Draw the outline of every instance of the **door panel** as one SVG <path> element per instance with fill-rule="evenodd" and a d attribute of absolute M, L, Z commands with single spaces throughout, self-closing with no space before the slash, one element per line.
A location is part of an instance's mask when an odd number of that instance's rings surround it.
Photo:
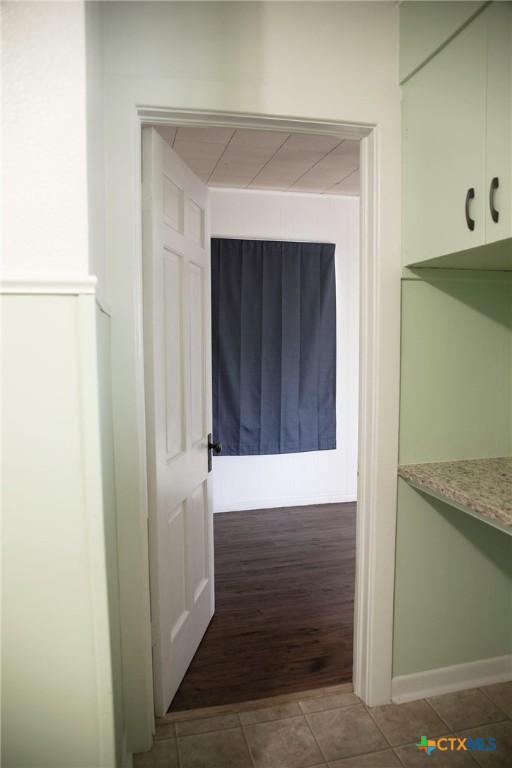
<path fill-rule="evenodd" d="M 459 34 L 403 87 L 404 146 L 403 191 L 404 222 L 403 243 L 405 263 L 410 264 L 481 245 L 485 237 L 485 217 L 487 202 L 487 187 L 484 183 L 486 100 L 486 15 L 485 11 Z M 467 227 L 465 216 L 465 202 L 467 191 L 472 187 L 475 191 L 475 197 L 470 206 L 470 213 L 476 223 L 473 232 Z"/>
<path fill-rule="evenodd" d="M 189 290 L 190 334 L 189 339 L 191 400 L 197 405 L 192 411 L 191 435 L 193 445 L 196 445 L 205 433 L 205 424 L 204 420 L 205 410 L 204 349 L 205 341 L 203 331 L 204 326 L 203 311 L 203 271 L 201 266 L 191 262 L 189 274 Z"/>
<path fill-rule="evenodd" d="M 151 596 L 155 706 L 157 716 L 165 714 L 214 612 L 213 568 L 213 527 L 210 482 L 207 466 L 207 436 L 211 429 L 211 396 L 210 265 L 207 214 L 207 190 L 155 130 L 143 129 L 143 244 L 144 330 Z"/>
<path fill-rule="evenodd" d="M 203 483 L 193 493 L 190 500 L 187 519 L 188 529 L 188 542 L 194 542 L 194 551 L 189 552 L 190 572 L 190 584 L 193 603 L 197 603 L 208 583 L 208 502 L 206 490 Z"/>
<path fill-rule="evenodd" d="M 183 624 L 187 614 L 186 575 L 185 548 L 186 533 L 185 507 L 183 503 L 170 513 L 167 527 L 160 534 L 168 540 L 163 554 L 166 560 L 163 570 L 165 577 L 164 587 L 168 584 L 169 594 L 169 615 L 170 621 L 166 633 L 172 640 L 177 636 Z"/>
<path fill-rule="evenodd" d="M 182 379 L 183 357 L 181 320 L 182 312 L 182 293 L 183 287 L 182 274 L 183 270 L 181 257 L 174 253 L 164 250 L 164 305 L 165 311 L 164 342 L 166 394 L 165 399 L 166 425 L 166 448 L 168 460 L 174 457 L 183 450 L 184 444 L 183 401 L 183 384 Z"/>
<path fill-rule="evenodd" d="M 165 224 L 171 227 L 176 231 L 183 234 L 184 210 L 184 191 L 173 182 L 169 177 L 163 174 L 164 191 L 163 206 L 164 220 Z"/>
<path fill-rule="evenodd" d="M 197 204 L 192 200 L 187 200 L 189 215 L 189 230 L 190 236 L 194 241 L 202 247 L 204 247 L 204 234 L 205 213 L 201 206 Z"/>

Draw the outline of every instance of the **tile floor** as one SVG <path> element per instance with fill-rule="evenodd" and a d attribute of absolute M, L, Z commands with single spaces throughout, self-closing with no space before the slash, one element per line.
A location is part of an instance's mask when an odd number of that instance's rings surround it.
<path fill-rule="evenodd" d="M 218 708 L 211 711 L 175 713 L 159 720 L 153 750 L 135 756 L 134 768 L 418 768 L 422 766 L 464 768 L 512 768 L 512 682 L 401 704 L 370 708 L 365 707 L 356 696 L 344 687 L 299 695 L 291 699 L 240 705 L 227 711 Z M 431 738 L 449 735 L 496 738 L 497 751 L 433 752 L 429 757 L 414 746 L 423 734 Z"/>

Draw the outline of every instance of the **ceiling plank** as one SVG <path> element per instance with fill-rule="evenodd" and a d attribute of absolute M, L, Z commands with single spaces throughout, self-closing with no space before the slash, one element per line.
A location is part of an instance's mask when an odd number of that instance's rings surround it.
<path fill-rule="evenodd" d="M 210 186 L 287 191 L 299 193 L 360 195 L 359 152 L 359 140 L 345 139 L 330 135 L 289 133 L 285 131 L 199 126 L 190 127 L 180 126 L 155 125 L 158 131 L 197 176 Z"/>

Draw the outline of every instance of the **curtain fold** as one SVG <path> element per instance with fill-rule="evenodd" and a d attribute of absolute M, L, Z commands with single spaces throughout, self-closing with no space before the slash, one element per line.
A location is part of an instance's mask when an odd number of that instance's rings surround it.
<path fill-rule="evenodd" d="M 213 438 L 222 443 L 222 455 L 250 455 L 288 453 L 334 449 L 336 445 L 336 319 L 335 248 L 334 244 L 213 238 L 211 244 L 212 272 Z"/>

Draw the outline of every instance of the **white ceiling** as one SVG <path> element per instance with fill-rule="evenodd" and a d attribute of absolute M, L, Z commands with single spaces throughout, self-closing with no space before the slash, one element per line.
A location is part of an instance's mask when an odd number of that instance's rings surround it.
<path fill-rule="evenodd" d="M 208 186 L 253 189 L 259 189 L 341 195 L 359 195 L 360 189 L 359 172 L 359 142 L 325 135 L 291 134 L 274 131 L 223 128 L 155 126 L 162 136 L 186 163 Z"/>

